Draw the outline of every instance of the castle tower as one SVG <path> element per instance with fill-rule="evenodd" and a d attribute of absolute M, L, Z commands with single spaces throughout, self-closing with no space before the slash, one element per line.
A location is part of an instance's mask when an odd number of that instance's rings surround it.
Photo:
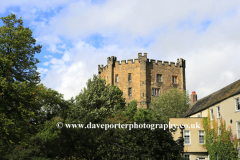
<path fill-rule="evenodd" d="M 136 99 L 138 103 L 138 108 L 148 108 L 150 103 L 152 99 L 171 89 L 173 87 L 177 88 L 180 90 L 186 90 L 185 70 L 186 64 L 185 60 L 181 58 L 180 61 L 177 58 L 177 63 L 173 62 L 163 61 L 157 60 L 157 64 L 154 59 L 149 60 L 147 57 L 147 53 L 141 54 L 143 53 L 138 53 L 138 58 L 133 60 L 133 59 L 126 60 L 122 60 L 121 63 L 117 61 L 117 57 L 112 56 L 107 58 L 107 64 L 105 67 L 102 65 L 98 65 L 98 72 L 100 77 L 105 79 L 107 83 L 118 86 L 123 92 L 123 96 L 126 100 L 126 103 L 130 103 L 132 100 Z"/>

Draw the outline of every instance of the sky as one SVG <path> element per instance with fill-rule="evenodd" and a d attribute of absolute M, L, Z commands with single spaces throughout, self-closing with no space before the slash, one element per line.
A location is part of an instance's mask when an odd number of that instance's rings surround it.
<path fill-rule="evenodd" d="M 79 94 L 86 85 L 87 80 L 93 77 L 93 74 L 98 74 L 98 64 L 107 65 L 107 57 L 116 56 L 118 61 L 138 58 L 138 52 L 144 52 L 148 53 L 148 58 L 165 61 L 177 62 L 178 57 L 186 60 L 186 88 L 189 92 L 196 91 L 199 100 L 200 99 L 240 79 L 240 1 L 236 0 L 229 1 L 217 0 L 203 0 L 199 1 L 185 0 L 166 1 L 162 0 L 55 0 L 8 0 L 6 1 L 0 1 L 0 17 L 5 17 L 13 13 L 19 18 L 22 17 L 24 23 L 24 27 L 29 27 L 33 32 L 33 36 L 42 47 L 42 52 L 34 56 L 42 62 L 37 64 L 38 70 L 41 74 L 41 83 L 48 87 L 58 91 L 63 94 L 66 100 Z M 0 26 L 4 25 L 1 20 Z"/>

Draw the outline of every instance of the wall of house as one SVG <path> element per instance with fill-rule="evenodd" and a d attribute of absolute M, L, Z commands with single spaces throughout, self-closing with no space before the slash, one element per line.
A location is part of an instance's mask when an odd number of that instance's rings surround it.
<path fill-rule="evenodd" d="M 209 160 L 208 157 L 208 153 L 206 152 L 188 152 L 190 153 L 186 153 L 184 154 L 189 154 L 190 158 L 190 160 L 199 160 L 199 157 L 204 158 L 206 159 L 204 160 Z"/>
<path fill-rule="evenodd" d="M 221 107 L 220 108 L 220 114 L 223 120 L 225 120 L 226 124 L 227 127 L 231 127 L 233 135 L 237 134 L 237 127 L 236 122 L 240 121 L 240 111 L 236 111 L 235 102 L 235 98 L 239 97 L 239 101 L 240 99 L 240 94 L 238 94 L 234 96 L 224 100 L 223 101 L 212 106 L 207 109 L 206 109 L 191 116 L 189 117 L 196 117 L 199 115 L 201 115 L 203 117 L 207 117 L 208 115 L 208 110 L 210 113 L 210 109 L 213 109 L 213 114 L 216 119 L 218 119 L 218 124 L 220 127 L 220 118 L 217 118 L 217 106 Z M 229 121 L 232 120 L 232 123 Z M 238 138 L 240 138 L 239 136 Z"/>
<path fill-rule="evenodd" d="M 207 152 L 206 149 L 203 148 L 202 144 L 199 144 L 199 132 L 200 130 L 204 130 L 201 124 L 202 120 L 202 118 L 197 118 L 193 117 L 195 118 L 170 118 L 169 120 L 170 124 L 174 124 L 178 126 L 182 125 L 181 124 L 185 125 L 186 128 L 183 130 L 190 130 L 190 145 L 184 145 L 184 152 Z M 181 130 L 178 128 L 176 132 L 173 134 L 174 140 L 176 140 L 180 137 L 182 137 Z"/>
<path fill-rule="evenodd" d="M 170 62 L 164 61 L 164 63 L 158 60 L 157 63 L 153 60 L 149 61 L 147 57 L 147 53 L 141 54 L 143 53 L 139 53 L 137 59 L 133 59 L 127 60 L 117 61 L 117 57 L 112 56 L 107 58 L 107 64 L 105 67 L 102 65 L 98 65 L 99 76 L 105 79 L 107 83 L 118 86 L 123 92 L 123 96 L 126 100 L 126 103 L 130 103 L 135 98 L 138 102 L 138 107 L 147 108 L 151 100 L 156 96 L 152 96 L 152 88 L 160 88 L 160 94 L 170 90 L 173 87 L 177 88 L 180 90 L 186 89 L 185 72 L 185 59 L 178 59 L 176 65 L 175 62 Z M 162 74 L 162 82 L 157 82 L 157 74 Z M 172 84 L 172 76 L 177 76 L 177 84 Z M 130 97 L 128 94 L 128 88 L 132 87 L 132 94 Z M 132 77 L 132 81 L 128 81 L 128 74 L 131 73 Z M 116 82 L 116 75 L 118 75 L 118 82 Z"/>

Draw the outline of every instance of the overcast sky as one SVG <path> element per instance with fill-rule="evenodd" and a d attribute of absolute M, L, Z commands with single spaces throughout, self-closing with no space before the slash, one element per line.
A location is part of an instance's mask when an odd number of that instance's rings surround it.
<path fill-rule="evenodd" d="M 240 79 L 240 1 L 236 0 L 229 1 L 217 0 L 203 0 L 199 1 L 187 0 L 177 0 L 173 1 L 159 0 L 67 0 L 6 0 L 0 2 L 0 17 L 4 17 L 12 13 L 16 14 L 17 18 L 22 17 L 25 27 L 29 27 L 33 32 L 33 37 L 37 38 L 37 43 L 43 46 L 41 53 L 35 56 L 42 62 L 38 64 L 38 70 L 41 74 L 41 82 L 46 86 L 56 90 L 63 94 L 65 99 L 69 99 L 76 96 L 86 85 L 87 80 L 98 72 L 98 64 L 107 65 L 107 57 L 112 56 L 116 56 L 118 60 L 124 60 L 137 58 L 139 52 L 147 52 L 150 59 L 176 62 L 178 58 L 182 58 L 186 60 L 186 87 L 189 92 L 196 91 L 199 99 L 204 97 Z M 0 26 L 3 25 L 0 21 Z"/>

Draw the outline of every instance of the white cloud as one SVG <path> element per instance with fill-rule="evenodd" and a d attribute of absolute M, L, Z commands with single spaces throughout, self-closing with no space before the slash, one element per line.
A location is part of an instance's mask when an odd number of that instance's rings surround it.
<path fill-rule="evenodd" d="M 40 68 L 38 68 L 37 71 L 39 72 L 41 77 L 48 72 L 48 69 Z"/>
<path fill-rule="evenodd" d="M 48 66 L 49 64 L 49 62 L 47 62 L 43 63 L 44 66 Z"/>
<path fill-rule="evenodd" d="M 54 56 L 51 55 L 44 55 L 44 58 L 50 58 Z"/>
<path fill-rule="evenodd" d="M 239 28 L 240 24 L 239 18 L 240 2 L 235 0 L 230 3 L 223 1 L 210 0 L 198 1 L 184 0 L 180 1 L 138 0 L 109 0 L 99 5 L 93 4 L 88 1 L 71 1 L 63 0 L 45 1 L 47 2 L 26 0 L 14 2 L 10 0 L 6 2 L 0 2 L 0 12 L 4 10 L 9 6 L 20 6 L 21 10 L 18 14 L 31 21 L 31 25 L 34 26 L 34 33 L 38 36 L 37 41 L 47 46 L 49 52 L 62 54 L 61 59 L 46 54 L 43 58 L 51 58 L 49 62 L 43 64 L 50 67 L 48 71 L 44 70 L 46 76 L 43 81 L 48 87 L 54 88 L 65 94 L 65 98 L 69 98 L 79 93 L 81 89 L 85 86 L 87 79 L 92 77 L 92 74 L 97 74 L 97 65 L 102 64 L 106 65 L 106 58 L 109 56 L 117 56 L 118 60 L 132 59 L 137 58 L 137 53 L 141 51 L 144 44 L 144 52 L 148 52 L 149 59 L 156 59 L 166 61 L 176 61 L 177 57 L 186 59 L 186 84 L 188 92 L 196 91 L 199 99 L 206 96 L 239 79 L 240 73 L 238 70 L 240 55 L 240 32 Z M 84 41 L 96 33 L 104 38 L 104 44 L 98 49 Z M 48 13 L 52 11 L 55 13 L 51 16 L 45 17 L 39 13 Z M 208 20 L 210 24 L 206 27 L 204 25 Z M 61 10 L 57 9 L 60 5 Z M 34 19 L 38 16 L 38 20 Z"/>

